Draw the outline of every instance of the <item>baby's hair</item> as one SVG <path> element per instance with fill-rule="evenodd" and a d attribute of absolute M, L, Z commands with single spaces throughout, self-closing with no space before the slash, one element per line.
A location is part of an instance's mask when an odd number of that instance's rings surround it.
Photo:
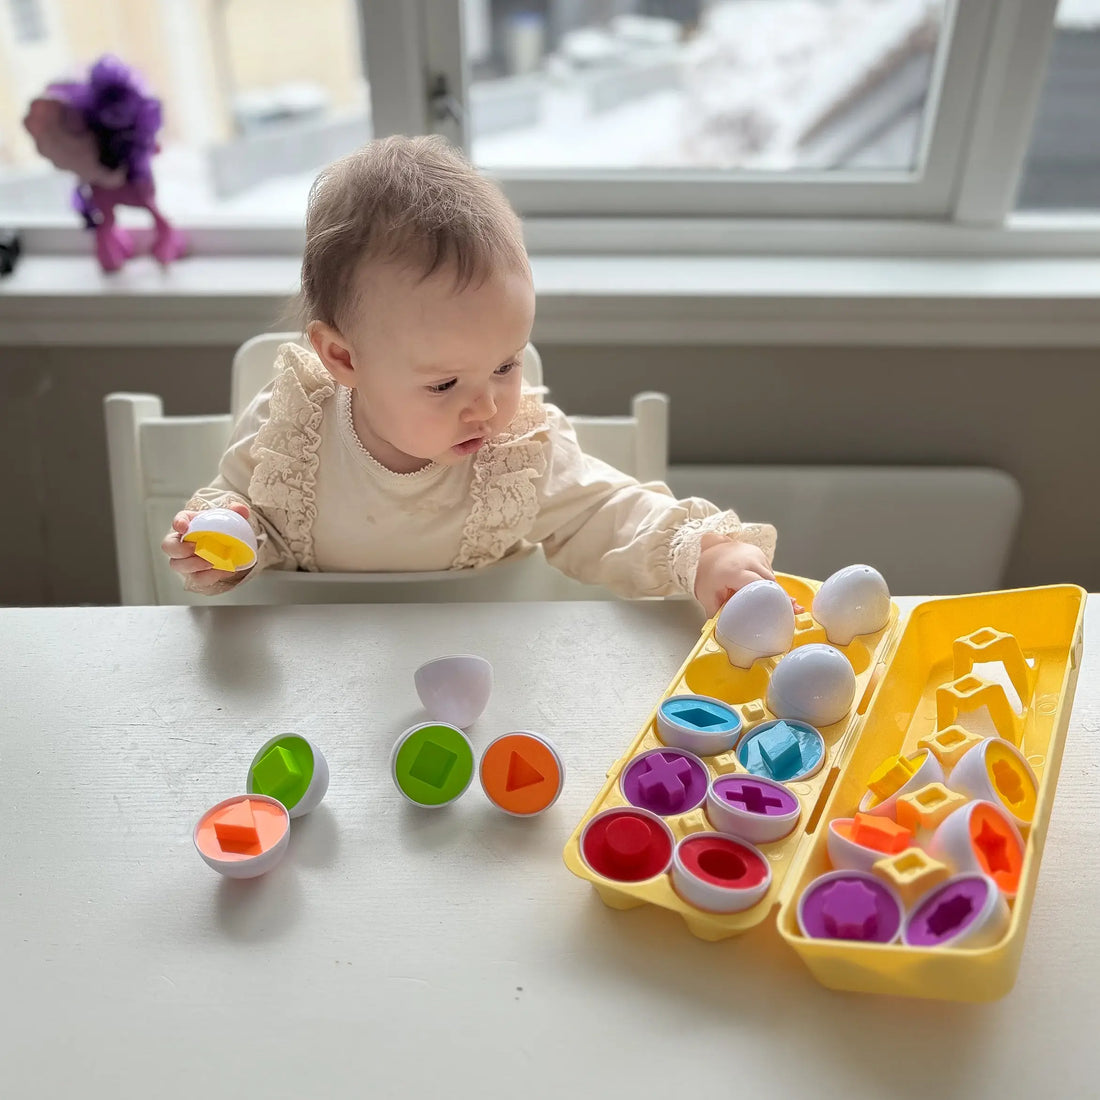
<path fill-rule="evenodd" d="M 309 193 L 298 315 L 303 328 L 315 319 L 339 329 L 354 307 L 358 271 L 373 262 L 399 261 L 426 278 L 442 268 L 454 269 L 456 291 L 482 283 L 498 268 L 529 271 L 520 222 L 498 186 L 482 176 L 446 139 L 436 135 L 419 137 L 395 136 L 376 140 L 322 170 Z"/>

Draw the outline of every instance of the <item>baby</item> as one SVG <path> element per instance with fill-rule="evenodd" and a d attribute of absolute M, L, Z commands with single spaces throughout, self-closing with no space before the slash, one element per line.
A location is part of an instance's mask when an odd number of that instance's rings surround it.
<path fill-rule="evenodd" d="M 676 500 L 662 483 L 643 484 L 581 451 L 568 418 L 522 382 L 522 359 L 532 328 L 536 300 L 520 224 L 501 192 L 440 138 L 391 138 L 375 141 L 323 171 L 310 191 L 301 279 L 302 315 L 312 352 L 292 343 L 279 350 L 275 376 L 243 413 L 215 478 L 178 513 L 161 546 L 190 591 L 217 595 L 264 568 L 317 571 L 422 571 L 482 568 L 541 543 L 549 562 L 567 575 L 629 597 L 691 593 L 711 616 L 733 592 L 756 579 L 770 578 L 776 531 L 768 525 L 749 524 L 701 499 Z M 214 569 L 180 538 L 197 509 L 230 507 L 249 520 L 258 538 L 258 561 L 247 574 Z"/>

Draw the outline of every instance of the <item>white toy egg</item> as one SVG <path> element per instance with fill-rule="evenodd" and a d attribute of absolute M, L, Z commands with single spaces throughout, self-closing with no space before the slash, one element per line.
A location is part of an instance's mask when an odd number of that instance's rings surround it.
<path fill-rule="evenodd" d="M 813 617 L 825 630 L 829 641 L 835 645 L 847 646 L 857 636 L 873 633 L 883 628 L 889 622 L 891 598 L 887 583 L 880 573 L 870 566 L 858 564 L 846 567 L 834 573 L 824 582 L 814 598 L 812 606 Z"/>
<path fill-rule="evenodd" d="M 231 572 L 248 569 L 255 563 L 257 556 L 257 539 L 249 522 L 239 513 L 227 508 L 214 508 L 201 511 L 193 517 L 181 541 L 195 543 L 197 554 L 216 568 Z"/>
<path fill-rule="evenodd" d="M 285 806 L 276 799 L 264 795 L 252 794 L 228 798 L 208 810 L 196 824 L 193 831 L 193 842 L 204 862 L 225 877 L 241 879 L 256 877 L 272 869 L 285 855 L 289 843 L 290 816 Z"/>
<path fill-rule="evenodd" d="M 715 627 L 715 638 L 726 652 L 732 665 L 748 669 L 757 659 L 785 653 L 791 646 L 795 630 L 795 618 L 791 598 L 777 582 L 760 579 L 750 583 L 735 593 L 726 603 L 719 614 Z"/>
<path fill-rule="evenodd" d="M 296 735 L 279 735 L 267 741 L 254 756 L 246 777 L 246 792 L 275 798 L 287 808 L 291 819 L 308 814 L 321 803 L 328 789 L 330 776 L 328 764 L 321 750 L 307 739 Z"/>
<path fill-rule="evenodd" d="M 451 655 L 432 660 L 419 667 L 414 674 L 414 681 L 419 698 L 431 718 L 465 729 L 475 722 L 487 705 L 493 687 L 493 671 L 490 662 L 481 657 L 472 655 Z"/>
<path fill-rule="evenodd" d="M 819 728 L 831 725 L 848 715 L 855 697 L 856 679 L 852 665 L 840 651 L 829 645 L 818 643 L 800 646 L 780 660 L 772 674 L 767 694 L 767 707 L 778 718 L 802 721 Z"/>

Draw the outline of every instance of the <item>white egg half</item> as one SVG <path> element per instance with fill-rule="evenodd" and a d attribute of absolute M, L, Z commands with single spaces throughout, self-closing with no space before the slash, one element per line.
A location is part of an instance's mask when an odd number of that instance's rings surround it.
<path fill-rule="evenodd" d="M 758 659 L 785 653 L 790 647 L 795 633 L 795 618 L 791 599 L 777 582 L 762 579 L 752 582 L 735 593 L 722 608 L 715 626 L 715 638 L 726 652 L 731 663 L 737 667 L 748 668 Z"/>
<path fill-rule="evenodd" d="M 451 655 L 432 660 L 419 667 L 414 674 L 415 687 L 423 705 L 430 718 L 448 723 L 462 729 L 468 728 L 483 712 L 491 695 L 493 683 L 492 665 L 484 658 L 473 655 Z"/>
<path fill-rule="evenodd" d="M 193 541 L 202 534 L 225 536 L 244 545 L 250 553 L 246 560 L 236 566 L 237 572 L 249 568 L 255 564 L 258 548 L 256 536 L 248 520 L 232 509 L 224 508 L 213 508 L 200 511 L 192 519 L 184 536 L 185 541 Z"/>
<path fill-rule="evenodd" d="M 767 707 L 777 718 L 803 721 L 819 729 L 839 721 L 847 715 L 855 698 L 856 680 L 852 665 L 843 654 L 832 646 L 818 643 L 801 646 L 782 658 L 772 674 L 767 694 Z"/>
<path fill-rule="evenodd" d="M 830 642 L 835 645 L 848 645 L 857 636 L 877 632 L 889 622 L 891 595 L 884 577 L 870 565 L 855 564 L 844 568 L 834 573 L 824 582 L 814 598 L 812 606 L 813 617 L 823 627 Z"/>

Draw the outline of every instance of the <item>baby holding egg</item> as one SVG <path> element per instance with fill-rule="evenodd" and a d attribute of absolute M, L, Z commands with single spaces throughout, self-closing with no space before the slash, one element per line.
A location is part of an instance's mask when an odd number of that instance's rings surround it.
<path fill-rule="evenodd" d="M 535 296 L 519 220 L 499 190 L 438 137 L 380 139 L 322 171 L 310 192 L 301 278 L 301 314 L 312 351 L 290 343 L 280 349 L 274 378 L 245 409 L 215 476 L 176 516 L 161 546 L 190 591 L 213 595 L 227 591 L 264 568 L 315 571 L 425 571 L 484 568 L 540 543 L 549 562 L 565 574 L 630 598 L 690 593 L 712 616 L 732 593 L 771 573 L 776 534 L 772 526 L 748 523 L 700 498 L 677 499 L 660 483 L 643 484 L 581 451 L 567 416 L 522 382 L 522 359 L 533 324 Z M 184 538 L 196 514 L 214 508 L 232 509 L 248 522 L 257 541 L 254 563 L 218 569 Z"/>

